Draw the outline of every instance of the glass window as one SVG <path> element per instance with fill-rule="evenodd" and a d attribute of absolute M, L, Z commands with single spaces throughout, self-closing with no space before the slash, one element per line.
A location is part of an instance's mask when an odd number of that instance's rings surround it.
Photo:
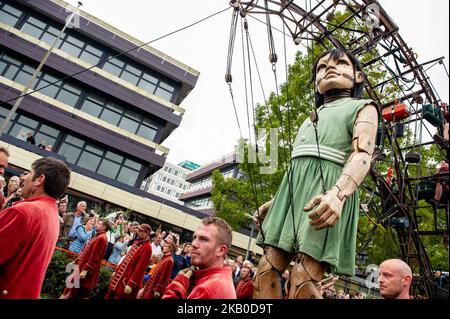
<path fill-rule="evenodd" d="M 154 94 L 168 101 L 172 101 L 171 100 L 173 93 L 171 93 L 159 87 L 158 87 L 155 92 Z"/>
<path fill-rule="evenodd" d="M 58 79 L 48 74 L 44 74 L 40 81 L 38 83 L 36 87 L 36 89 L 40 89 L 40 93 L 44 94 L 51 97 L 55 97 L 57 93 L 59 88 L 60 82 L 55 83 L 57 84 L 50 85 L 48 84 L 58 81 Z"/>
<path fill-rule="evenodd" d="M 174 89 L 174 87 L 162 81 L 161 81 L 159 85 L 162 88 L 169 92 L 173 93 Z"/>
<path fill-rule="evenodd" d="M 82 49 L 68 42 L 63 42 L 62 47 L 61 45 L 60 49 L 69 54 L 75 57 L 78 57 L 81 52 Z"/>
<path fill-rule="evenodd" d="M 156 87 L 155 85 L 143 79 L 141 79 L 137 86 L 149 92 L 149 93 L 153 93 Z"/>
<path fill-rule="evenodd" d="M 149 140 L 154 141 L 155 136 L 157 131 L 152 128 L 146 127 L 148 126 L 141 125 L 138 130 L 137 133 L 137 135 Z"/>
<path fill-rule="evenodd" d="M 35 26 L 28 23 L 25 23 L 22 29 L 23 32 L 28 34 L 34 37 L 39 39 L 44 31 Z"/>
<path fill-rule="evenodd" d="M 11 26 L 15 26 L 15 25 L 19 19 L 23 12 L 7 4 L 4 4 L 3 8 L 0 9 L 0 22 Z"/>
<path fill-rule="evenodd" d="M 80 139 L 70 135 L 67 135 L 66 140 L 66 142 L 70 143 L 76 146 L 83 147 L 84 143 L 84 141 Z"/>
<path fill-rule="evenodd" d="M 80 157 L 77 164 L 79 166 L 87 169 L 95 172 L 101 160 L 101 157 L 97 155 L 87 152 L 83 152 Z"/>
<path fill-rule="evenodd" d="M 39 129 L 39 131 L 46 134 L 51 136 L 56 137 L 59 135 L 60 131 L 47 125 L 43 124 L 42 124 Z"/>
<path fill-rule="evenodd" d="M 20 115 L 19 120 L 18 118 L 18 123 L 23 124 L 27 126 L 32 128 L 36 128 L 38 126 L 39 122 L 32 119 L 23 115 Z"/>
<path fill-rule="evenodd" d="M 79 156 L 82 150 L 74 146 L 64 143 L 58 152 L 59 155 L 65 156 L 68 162 L 74 164 L 76 163 Z"/>
<path fill-rule="evenodd" d="M 27 133 L 31 132 L 30 128 L 27 127 L 16 123 L 12 128 L 8 134 L 19 139 L 25 141 L 27 137 Z"/>
<path fill-rule="evenodd" d="M 124 80 L 134 85 L 136 85 L 139 79 L 139 77 L 138 76 L 131 73 L 127 71 L 124 71 L 120 77 Z"/>
<path fill-rule="evenodd" d="M 4 75 L 4 77 L 9 78 L 7 79 L 13 80 L 19 70 L 19 67 L 16 66 L 11 64 L 8 68 Z"/>
<path fill-rule="evenodd" d="M 37 142 L 40 143 L 43 141 L 45 141 L 45 143 L 43 144 L 50 145 L 54 146 L 56 141 L 56 138 L 53 137 L 43 133 L 39 131 L 40 132 L 36 132 L 34 137 Z"/>
<path fill-rule="evenodd" d="M 77 47 L 82 48 L 84 47 L 85 43 L 82 41 L 70 35 L 69 34 L 65 40 L 66 43 L 69 43 Z"/>
<path fill-rule="evenodd" d="M 26 85 L 31 78 L 32 76 L 32 74 L 30 74 L 22 70 L 20 71 L 19 71 L 14 80 L 15 81 L 23 85 Z"/>
<path fill-rule="evenodd" d="M 133 111 L 129 110 L 125 110 L 125 113 L 124 113 L 127 117 L 135 120 L 139 122 L 141 120 L 141 116 L 137 113 Z"/>
<path fill-rule="evenodd" d="M 101 57 L 103 55 L 103 51 L 100 50 L 88 44 L 87 43 L 85 50 L 86 51 L 98 57 Z"/>
<path fill-rule="evenodd" d="M 8 65 L 8 64 L 1 59 L 0 62 L 0 75 L 1 75 Z"/>
<path fill-rule="evenodd" d="M 29 16 L 27 20 L 27 23 L 33 24 L 35 26 L 43 30 L 46 28 L 46 24 L 42 21 L 32 16 Z"/>
<path fill-rule="evenodd" d="M 127 65 L 125 68 L 125 70 L 133 74 L 138 76 L 139 78 L 142 72 L 138 69 L 130 65 Z"/>
<path fill-rule="evenodd" d="M 132 160 L 128 159 L 125 160 L 125 165 L 136 170 L 140 170 L 142 166 L 142 165 Z"/>
<path fill-rule="evenodd" d="M 81 93 L 81 91 L 71 84 L 65 83 L 64 86 L 59 93 L 57 99 L 64 103 L 69 105 L 71 106 L 75 106 L 78 100 Z"/>
<path fill-rule="evenodd" d="M 132 170 L 126 167 L 122 167 L 122 168 L 117 179 L 118 181 L 122 182 L 131 186 L 134 186 L 138 177 L 139 173 L 139 172 Z"/>
<path fill-rule="evenodd" d="M 47 43 L 47 44 L 51 45 L 55 39 L 56 39 L 57 35 L 55 35 L 45 32 L 41 39 L 41 40 Z"/>
<path fill-rule="evenodd" d="M 103 104 L 99 104 L 100 100 L 96 99 L 91 96 L 89 96 L 89 98 L 85 100 L 81 108 L 81 111 L 85 112 L 92 115 L 96 117 L 99 117 L 103 107 Z"/>
<path fill-rule="evenodd" d="M 80 60 L 81 59 L 86 62 L 92 65 L 96 65 L 99 63 L 100 59 L 101 58 L 93 54 L 86 51 L 83 51 L 80 56 Z"/>
<path fill-rule="evenodd" d="M 101 156 L 103 156 L 104 150 L 101 148 L 97 147 L 93 145 L 87 145 L 85 149 L 85 150 Z"/>
<path fill-rule="evenodd" d="M 107 105 L 108 108 L 116 112 L 117 113 L 122 114 L 124 109 L 123 107 L 115 103 L 111 102 L 110 101 Z"/>
<path fill-rule="evenodd" d="M 115 179 L 120 169 L 120 165 L 111 161 L 107 160 L 108 159 L 103 159 L 98 170 L 98 173 L 102 175 L 106 176 L 110 178 Z"/>
<path fill-rule="evenodd" d="M 116 162 L 121 163 L 122 163 L 123 159 L 123 156 L 118 155 L 114 153 L 107 151 L 106 155 L 105 157 Z"/>
<path fill-rule="evenodd" d="M 126 117 L 122 117 L 122 119 L 119 125 L 119 127 L 120 127 L 132 133 L 135 133 L 139 125 L 139 123 L 133 120 Z"/>
<path fill-rule="evenodd" d="M 119 77 L 120 73 L 121 73 L 122 69 L 112 64 L 108 61 L 107 61 L 104 66 L 103 69 L 104 70 L 118 77 Z"/>
<path fill-rule="evenodd" d="M 116 125 L 118 124 L 121 117 L 121 115 L 108 109 L 109 108 L 105 108 L 102 113 L 100 118 L 114 125 Z"/>
<path fill-rule="evenodd" d="M 145 79 L 147 81 L 156 85 L 158 83 L 158 79 L 155 77 L 147 73 L 144 73 L 143 75 L 143 79 Z"/>

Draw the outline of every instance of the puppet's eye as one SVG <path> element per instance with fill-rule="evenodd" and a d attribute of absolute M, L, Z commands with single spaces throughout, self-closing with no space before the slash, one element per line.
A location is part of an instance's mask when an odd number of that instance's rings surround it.
<path fill-rule="evenodd" d="M 343 59 L 339 59 L 337 64 L 340 65 L 349 65 L 348 61 Z"/>
<path fill-rule="evenodd" d="M 326 64 L 321 64 L 317 66 L 317 69 L 318 71 L 323 69 L 326 68 Z"/>

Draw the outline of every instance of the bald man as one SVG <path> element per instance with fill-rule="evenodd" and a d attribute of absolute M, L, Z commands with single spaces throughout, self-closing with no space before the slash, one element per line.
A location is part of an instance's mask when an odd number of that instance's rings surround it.
<path fill-rule="evenodd" d="M 399 259 L 390 259 L 381 263 L 379 270 L 379 278 L 378 278 L 380 293 L 385 299 L 410 299 L 409 291 L 412 281 L 412 272 L 409 266 L 403 261 Z"/>

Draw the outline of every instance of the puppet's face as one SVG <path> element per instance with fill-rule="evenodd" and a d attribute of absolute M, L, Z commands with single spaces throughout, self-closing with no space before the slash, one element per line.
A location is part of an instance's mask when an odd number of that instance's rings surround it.
<path fill-rule="evenodd" d="M 354 87 L 355 83 L 362 83 L 363 77 L 361 72 L 355 72 L 353 64 L 348 57 L 344 54 L 337 59 L 330 59 L 331 54 L 328 54 L 321 58 L 318 62 L 316 70 L 316 87 L 319 93 L 323 94 L 327 91 L 333 89 L 350 89 Z"/>

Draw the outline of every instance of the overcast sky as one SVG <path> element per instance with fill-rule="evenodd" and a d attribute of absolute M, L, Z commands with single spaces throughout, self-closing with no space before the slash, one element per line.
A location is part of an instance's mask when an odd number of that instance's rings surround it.
<path fill-rule="evenodd" d="M 170 149 L 167 161 L 176 164 L 186 159 L 202 165 L 212 161 L 232 151 L 239 136 L 239 132 L 228 87 L 224 80 L 227 59 L 228 39 L 232 12 L 229 10 L 200 24 L 152 44 L 157 49 L 201 72 L 197 85 L 181 105 L 186 111 L 181 124 L 163 144 Z M 135 0 L 120 1 L 114 0 L 84 0 L 82 9 L 133 36 L 145 42 L 149 41 L 207 16 L 229 6 L 228 0 L 210 0 L 206 1 L 192 0 L 149 1 Z M 379 0 L 382 6 L 400 28 L 399 33 L 407 44 L 418 54 L 418 62 L 422 63 L 441 56 L 445 57 L 444 63 L 449 70 L 449 0 Z M 274 76 L 268 58 L 267 35 L 263 24 L 249 18 L 249 28 L 263 80 L 264 92 L 268 93 L 275 90 Z M 233 81 L 232 85 L 244 137 L 248 136 L 242 65 L 242 53 L 240 32 L 237 36 L 233 62 Z M 427 72 L 442 99 L 448 103 L 449 91 L 448 78 L 442 66 L 436 66 Z M 276 49 L 278 54 L 277 74 L 279 84 L 285 80 L 283 44 L 283 35 L 274 31 Z M 294 60 L 295 52 L 301 48 L 287 38 L 287 63 L 291 64 Z M 263 96 L 258 81 L 254 78 L 255 102 L 263 102 Z M 295 0 L 301 7 L 305 1 Z M 75 0 L 65 0 L 75 5 Z"/>

